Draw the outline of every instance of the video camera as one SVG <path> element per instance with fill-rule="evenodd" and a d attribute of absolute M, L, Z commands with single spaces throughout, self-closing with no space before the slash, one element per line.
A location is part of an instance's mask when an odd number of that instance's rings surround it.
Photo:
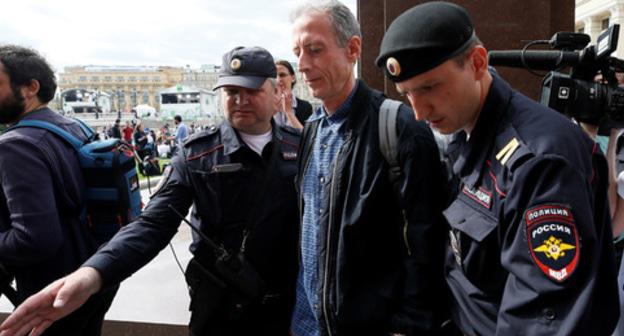
<path fill-rule="evenodd" d="M 543 79 L 540 99 L 540 103 L 582 122 L 598 125 L 603 118 L 607 117 L 616 122 L 624 122 L 624 88 L 619 88 L 616 73 L 624 72 L 624 61 L 610 56 L 616 50 L 619 33 L 619 25 L 615 24 L 601 33 L 596 44 L 588 46 L 590 38 L 587 34 L 566 32 L 558 32 L 549 40 L 541 40 L 529 42 L 522 50 L 489 51 L 489 65 L 525 68 L 534 74 L 539 75 L 535 70 L 544 70 L 549 71 Z M 532 45 L 547 44 L 557 50 L 528 50 Z M 567 67 L 571 67 L 570 73 L 566 74 L 559 72 Z M 601 79 L 596 76 L 601 75 Z"/>

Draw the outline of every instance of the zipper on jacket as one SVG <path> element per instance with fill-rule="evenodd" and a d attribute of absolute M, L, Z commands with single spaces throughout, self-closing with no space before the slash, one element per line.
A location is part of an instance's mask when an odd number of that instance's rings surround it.
<path fill-rule="evenodd" d="M 327 331 L 329 336 L 332 336 L 332 332 L 330 322 L 328 304 L 328 299 L 329 295 L 328 290 L 330 260 L 331 254 L 331 244 L 333 212 L 333 204 L 335 187 L 335 183 L 338 164 L 337 164 L 341 154 L 347 142 L 345 142 L 336 155 L 334 163 L 330 188 L 329 209 L 327 231 L 326 248 L 325 269 L 322 296 L 323 314 L 324 314 Z"/>
<path fill-rule="evenodd" d="M 405 210 L 402 209 L 401 212 L 404 225 L 403 230 L 403 236 L 405 245 L 407 250 L 407 254 L 410 255 L 411 255 L 411 249 L 409 244 L 408 235 L 408 222 L 406 218 Z"/>
<path fill-rule="evenodd" d="M 297 182 L 299 191 L 298 192 L 299 213 L 300 221 L 300 231 L 301 231 L 303 220 L 303 180 L 306 174 L 308 169 L 308 165 L 310 158 L 313 145 L 310 145 L 307 150 L 304 148 L 303 158 L 304 158 L 302 175 L 297 177 L 298 181 Z M 302 263 L 301 249 L 301 245 L 302 233 L 300 232 L 298 236 L 298 247 L 297 245 L 299 265 L 300 267 Z M 311 142 L 315 141 L 316 137 L 316 133 L 312 134 L 314 135 L 310 135 L 310 140 Z M 317 124 L 313 131 L 316 132 L 318 128 Z M 310 126 L 311 128 L 315 126 Z"/>
<path fill-rule="evenodd" d="M 305 162 L 303 162 L 303 170 L 302 174 L 299 178 L 299 210 L 300 220 L 302 223 L 303 217 L 303 182 L 308 169 L 308 166 L 310 158 L 310 152 L 308 151 L 307 155 L 305 158 Z"/>

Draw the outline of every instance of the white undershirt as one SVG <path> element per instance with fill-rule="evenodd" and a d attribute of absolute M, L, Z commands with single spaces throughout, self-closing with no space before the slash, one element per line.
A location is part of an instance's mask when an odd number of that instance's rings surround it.
<path fill-rule="evenodd" d="M 242 139 L 249 148 L 260 155 L 262 155 L 262 151 L 265 145 L 271 141 L 272 137 L 272 129 L 263 134 L 256 135 L 254 134 L 249 134 L 238 131 Z"/>

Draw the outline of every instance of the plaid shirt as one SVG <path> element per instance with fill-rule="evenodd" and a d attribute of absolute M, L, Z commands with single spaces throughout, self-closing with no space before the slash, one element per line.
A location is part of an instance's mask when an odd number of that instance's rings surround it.
<path fill-rule="evenodd" d="M 331 170 L 337 154 L 344 143 L 346 136 L 344 124 L 352 104 L 352 98 L 357 88 L 357 84 L 347 99 L 332 115 L 328 115 L 324 107 L 319 108 L 308 120 L 308 122 L 320 121 L 317 132 L 303 180 L 302 191 L 304 203 L 301 238 L 301 265 L 297 282 L 296 293 L 296 302 L 293 314 L 291 329 L 294 336 L 315 336 L 320 334 L 318 317 L 321 308 L 319 301 L 321 290 L 318 277 L 319 264 L 318 243 L 324 237 L 319 237 L 319 228 L 320 218 L 327 209 L 323 202 L 326 197 L 327 184 L 331 182 Z"/>

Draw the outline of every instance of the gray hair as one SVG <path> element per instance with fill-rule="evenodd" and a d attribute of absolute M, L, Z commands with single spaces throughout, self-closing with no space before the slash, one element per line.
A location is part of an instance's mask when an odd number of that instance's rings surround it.
<path fill-rule="evenodd" d="M 291 22 L 295 21 L 301 16 L 312 13 L 319 13 L 328 15 L 334 31 L 337 43 L 341 47 L 346 47 L 348 42 L 352 37 L 357 36 L 361 38 L 361 33 L 359 24 L 355 17 L 348 7 L 336 0 L 324 0 L 320 1 L 310 1 L 298 7 L 291 13 L 290 18 Z"/>

